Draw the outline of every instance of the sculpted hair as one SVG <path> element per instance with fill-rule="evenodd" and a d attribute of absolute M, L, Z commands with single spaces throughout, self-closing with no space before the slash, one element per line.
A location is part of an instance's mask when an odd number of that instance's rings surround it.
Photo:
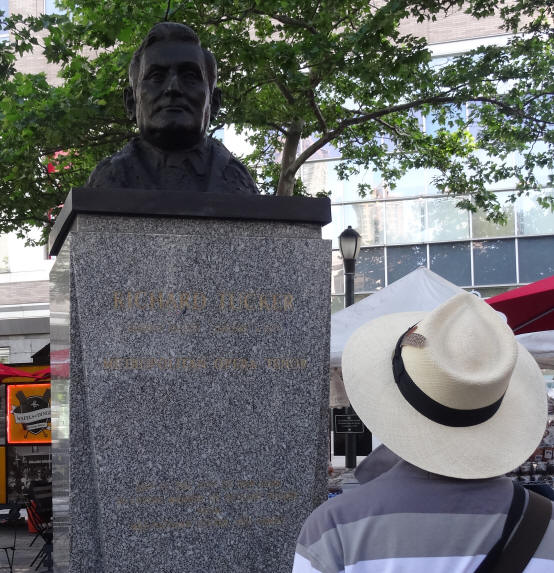
<path fill-rule="evenodd" d="M 129 83 L 134 93 L 137 83 L 142 55 L 147 48 L 156 42 L 173 40 L 192 43 L 200 47 L 203 50 L 210 90 L 212 93 L 217 81 L 217 63 L 213 54 L 208 50 L 202 47 L 198 36 L 194 30 L 187 25 L 174 22 L 160 22 L 152 27 L 139 47 L 133 55 L 129 68 Z"/>

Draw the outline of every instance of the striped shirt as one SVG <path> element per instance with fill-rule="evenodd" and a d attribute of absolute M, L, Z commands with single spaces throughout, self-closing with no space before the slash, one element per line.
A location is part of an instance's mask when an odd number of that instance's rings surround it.
<path fill-rule="evenodd" d="M 382 453 L 395 455 L 381 446 L 359 466 L 356 476 L 362 484 L 326 502 L 315 510 L 306 521 L 298 538 L 293 573 L 473 573 L 490 549 L 500 537 L 513 495 L 512 481 L 505 477 L 477 480 L 462 480 L 443 477 L 423 471 L 398 458 L 392 468 L 383 468 Z M 554 573 L 554 516 L 534 556 L 526 568 L 525 573 Z M 380 474 L 373 466 L 388 470 Z"/>

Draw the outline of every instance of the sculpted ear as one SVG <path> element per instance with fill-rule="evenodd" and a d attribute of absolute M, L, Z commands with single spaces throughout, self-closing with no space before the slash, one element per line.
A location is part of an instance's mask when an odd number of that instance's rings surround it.
<path fill-rule="evenodd" d="M 129 86 L 124 89 L 124 103 L 128 118 L 132 121 L 136 121 L 136 104 L 132 88 Z"/>
<path fill-rule="evenodd" d="M 221 106 L 222 94 L 220 88 L 215 87 L 212 94 L 211 101 L 210 118 L 210 122 L 214 121 L 218 113 Z"/>

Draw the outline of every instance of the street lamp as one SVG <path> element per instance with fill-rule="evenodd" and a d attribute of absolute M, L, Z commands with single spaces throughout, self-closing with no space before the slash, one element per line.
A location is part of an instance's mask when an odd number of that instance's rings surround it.
<path fill-rule="evenodd" d="M 354 302 L 354 284 L 355 266 L 356 260 L 360 250 L 361 242 L 361 237 L 359 233 L 350 226 L 339 235 L 339 247 L 343 260 L 345 279 L 345 307 L 351 306 Z"/>
<path fill-rule="evenodd" d="M 361 244 L 361 237 L 359 233 L 350 226 L 339 235 L 339 247 L 343 260 L 345 280 L 345 307 L 351 306 L 354 302 L 354 285 L 355 267 L 356 259 L 359 253 Z M 357 445 L 357 435 L 347 433 L 345 436 L 345 468 L 352 469 L 356 467 Z M 345 412 L 351 415 L 355 413 L 350 405 Z"/>

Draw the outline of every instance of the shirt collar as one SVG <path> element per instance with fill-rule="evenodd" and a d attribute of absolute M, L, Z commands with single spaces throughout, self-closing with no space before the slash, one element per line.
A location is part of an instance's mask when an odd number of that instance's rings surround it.
<path fill-rule="evenodd" d="M 156 171 L 168 168 L 180 168 L 186 170 L 191 169 L 197 175 L 201 176 L 205 175 L 208 169 L 210 148 L 206 137 L 200 144 L 192 148 L 184 150 L 168 151 L 159 149 L 142 138 L 137 137 L 134 141 L 144 158 L 152 167 Z"/>

